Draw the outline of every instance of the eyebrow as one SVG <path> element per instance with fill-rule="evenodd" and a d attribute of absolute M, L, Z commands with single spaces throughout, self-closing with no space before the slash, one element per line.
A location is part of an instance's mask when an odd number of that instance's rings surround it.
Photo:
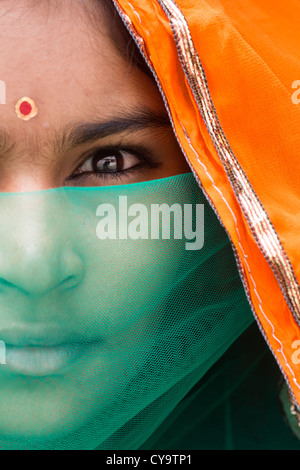
<path fill-rule="evenodd" d="M 103 138 L 127 132 L 132 132 L 141 130 L 147 128 L 170 128 L 171 124 L 166 113 L 159 112 L 143 107 L 128 113 L 123 113 L 111 119 L 103 121 L 97 121 L 78 123 L 72 123 L 65 126 L 60 132 L 56 130 L 54 138 L 52 140 L 52 146 L 53 152 L 57 155 L 62 155 L 75 148 L 81 145 L 92 143 Z M 5 130 L 0 129 L 0 156 L 10 154 L 14 151 L 17 142 L 12 140 L 12 135 Z"/>

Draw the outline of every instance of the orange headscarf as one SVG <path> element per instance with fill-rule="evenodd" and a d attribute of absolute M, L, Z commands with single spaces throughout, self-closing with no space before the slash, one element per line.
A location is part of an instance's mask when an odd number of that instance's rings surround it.
<path fill-rule="evenodd" d="M 300 62 L 298 49 L 300 5 L 299 0 L 289 0 L 289 4 L 266 0 L 130 0 L 115 0 L 116 6 L 139 44 L 148 63 L 155 73 L 183 151 L 190 162 L 195 175 L 220 218 L 232 241 L 244 286 L 260 328 L 284 375 L 294 398 L 300 406 L 300 333 L 300 250 L 297 245 L 300 229 Z"/>

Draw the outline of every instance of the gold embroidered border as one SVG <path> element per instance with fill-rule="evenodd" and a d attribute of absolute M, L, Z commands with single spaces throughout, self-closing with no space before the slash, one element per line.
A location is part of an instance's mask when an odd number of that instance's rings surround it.
<path fill-rule="evenodd" d="M 227 141 L 220 124 L 210 95 L 203 67 L 193 43 L 189 28 L 182 12 L 173 0 L 158 0 L 169 19 L 173 32 L 182 66 L 189 83 L 207 128 L 214 143 L 239 203 L 262 252 L 270 265 L 279 283 L 281 289 L 290 309 L 299 324 L 300 318 L 300 292 L 298 283 L 289 259 L 269 218 L 258 197 L 255 193 Z"/>

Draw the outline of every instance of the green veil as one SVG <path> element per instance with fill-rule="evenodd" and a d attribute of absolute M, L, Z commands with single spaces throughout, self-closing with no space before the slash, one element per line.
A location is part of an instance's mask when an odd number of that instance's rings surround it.
<path fill-rule="evenodd" d="M 1 282 L 0 338 L 5 347 L 5 359 L 0 367 L 0 443 L 2 449 L 137 449 L 144 445 L 182 402 L 186 396 L 254 320 L 238 274 L 231 245 L 226 234 L 191 173 L 181 175 L 140 183 L 118 186 L 90 188 L 62 188 L 26 193 L 4 193 L 0 194 Z M 181 430 L 188 423 L 181 422 Z"/>

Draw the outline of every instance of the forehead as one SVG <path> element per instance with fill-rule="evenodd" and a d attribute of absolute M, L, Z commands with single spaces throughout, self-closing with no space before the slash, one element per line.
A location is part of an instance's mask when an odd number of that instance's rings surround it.
<path fill-rule="evenodd" d="M 26 124 L 28 129 L 40 130 L 45 123 L 51 125 L 84 119 L 92 120 L 96 114 L 98 119 L 112 117 L 117 110 L 124 111 L 129 104 L 131 108 L 142 103 L 145 106 L 160 107 L 158 93 L 148 77 L 129 65 L 119 54 L 101 26 L 97 32 L 89 20 L 88 15 L 80 2 L 72 1 L 65 0 L 64 2 L 49 2 L 54 8 L 45 8 L 40 5 L 34 8 L 29 1 L 0 2 L 0 79 L 6 83 L 6 105 L 0 105 L 0 124 L 24 129 L 25 123 L 17 119 L 14 109 L 15 104 L 22 96 L 28 96 L 34 99 L 39 109 L 38 117 Z M 98 19 L 101 23 L 101 11 Z"/>

